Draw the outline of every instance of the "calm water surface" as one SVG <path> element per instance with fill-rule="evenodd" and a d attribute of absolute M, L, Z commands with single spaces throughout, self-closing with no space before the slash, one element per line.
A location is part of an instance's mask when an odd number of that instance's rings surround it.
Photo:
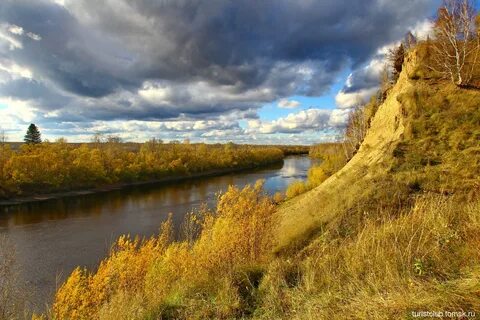
<path fill-rule="evenodd" d="M 37 310 L 42 308 L 46 302 L 50 301 L 55 289 L 76 266 L 83 266 L 93 269 L 105 257 L 112 243 L 122 234 L 149 236 L 157 233 L 160 225 L 167 217 L 169 213 L 173 213 L 174 224 L 178 228 L 183 220 L 184 214 L 198 208 L 202 203 L 215 204 L 216 194 L 227 189 L 229 185 L 243 186 L 254 183 L 259 179 L 265 179 L 265 188 L 269 194 L 284 190 L 293 180 L 304 179 L 311 164 L 310 158 L 303 156 L 292 156 L 285 159 L 283 163 L 260 170 L 236 173 L 215 177 L 203 178 L 177 183 L 136 187 L 100 194 L 61 199 L 40 203 L 0 208 L 0 235 L 5 234 L 15 246 L 17 262 L 22 277 L 32 291 L 31 300 Z"/>

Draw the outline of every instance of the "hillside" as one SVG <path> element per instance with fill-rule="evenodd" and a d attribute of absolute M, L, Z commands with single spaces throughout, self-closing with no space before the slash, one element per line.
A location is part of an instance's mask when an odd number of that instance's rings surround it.
<path fill-rule="evenodd" d="M 429 52 L 420 47 L 409 53 L 398 81 L 389 91 L 386 100 L 378 108 L 366 137 L 357 153 L 342 169 L 312 190 L 277 207 L 261 190 L 261 185 L 240 190 L 233 187 L 220 198 L 216 212 L 205 210 L 186 224 L 187 236 L 184 242 L 169 242 L 169 222 L 163 225 L 161 236 L 144 241 L 122 237 L 95 274 L 78 269 L 58 291 L 52 312 L 57 318 L 84 319 L 220 319 L 243 318 L 278 319 L 414 319 L 419 311 L 465 312 L 475 312 L 480 304 L 480 199 L 480 91 L 459 88 L 437 78 L 424 67 Z"/>
<path fill-rule="evenodd" d="M 480 168 L 480 91 L 460 89 L 446 81 L 442 81 L 424 67 L 428 54 L 420 47 L 406 56 L 405 67 L 396 84 L 390 91 L 384 103 L 380 105 L 363 142 L 355 156 L 340 170 L 315 189 L 285 203 L 279 211 L 283 218 L 280 233 L 279 246 L 291 245 L 308 236 L 323 224 L 339 216 L 339 212 L 345 211 L 360 202 L 367 203 L 374 197 L 380 197 L 388 193 L 391 198 L 398 197 L 400 202 L 405 201 L 412 195 L 427 191 L 438 193 L 463 191 L 469 193 L 474 193 L 478 191 Z"/>
<path fill-rule="evenodd" d="M 283 217 L 280 235 L 280 245 L 286 245 L 296 238 L 307 236 L 310 230 L 339 215 L 338 211 L 345 208 L 337 208 L 342 202 L 346 209 L 354 203 L 365 189 L 365 185 L 369 185 L 374 177 L 386 172 L 395 147 L 399 143 L 404 131 L 404 120 L 401 113 L 402 106 L 398 100 L 399 96 L 411 89 L 413 85 L 406 73 L 403 73 L 395 87 L 390 93 L 386 100 L 379 108 L 372 122 L 371 127 L 364 141 L 356 155 L 338 172 L 313 190 L 289 201 L 280 208 L 280 212 Z"/>
<path fill-rule="evenodd" d="M 462 89 L 438 78 L 425 67 L 429 52 L 421 45 L 414 51 L 409 53 L 398 81 L 389 92 L 386 100 L 378 109 L 363 143 L 355 156 L 340 170 L 315 189 L 285 203 L 279 209 L 281 219 L 277 252 L 280 261 L 294 261 L 284 265 L 287 269 L 294 265 L 299 275 L 298 283 L 293 290 L 285 289 L 283 301 L 296 307 L 288 309 L 292 318 L 323 319 L 341 318 L 340 314 L 353 319 L 388 319 L 413 318 L 414 312 L 419 310 L 476 311 L 480 302 L 480 255 L 477 248 L 480 243 L 480 121 L 480 92 L 476 90 Z"/>

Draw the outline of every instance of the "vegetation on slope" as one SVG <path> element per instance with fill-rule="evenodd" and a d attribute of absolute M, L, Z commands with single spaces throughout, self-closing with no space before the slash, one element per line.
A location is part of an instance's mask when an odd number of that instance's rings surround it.
<path fill-rule="evenodd" d="M 3 320 L 17 319 L 25 310 L 28 292 L 25 287 L 19 280 L 19 271 L 15 264 L 16 257 L 13 243 L 4 235 L 0 235 L 0 319 Z"/>
<path fill-rule="evenodd" d="M 0 198 L 4 198 L 19 195 L 26 195 L 38 192 L 50 192 L 92 187 L 124 182 L 146 181 L 164 178 L 232 168 L 244 168 L 255 167 L 275 162 L 282 161 L 283 153 L 279 148 L 267 147 L 244 146 L 231 144 L 221 145 L 191 144 L 163 144 L 154 140 L 144 143 L 139 148 L 133 149 L 127 144 L 116 142 L 76 145 L 69 144 L 62 140 L 53 143 L 29 144 L 22 145 L 19 150 L 13 151 L 8 144 L 0 144 Z"/>
<path fill-rule="evenodd" d="M 398 180 L 407 182 L 411 187 L 420 191 L 427 191 L 447 193 L 451 194 L 460 191 L 470 193 L 474 192 L 478 187 L 480 172 L 480 100 L 478 91 L 461 89 L 447 82 L 437 83 L 432 81 L 417 81 L 410 91 L 399 98 L 404 108 L 407 125 L 405 131 L 404 138 L 394 151 L 395 160 L 392 167 L 392 172 Z"/>
<path fill-rule="evenodd" d="M 260 287 L 265 291 L 261 298 L 263 303 L 258 310 L 258 318 L 293 319 L 409 319 L 412 311 L 426 310 L 475 311 L 479 304 L 480 256 L 478 250 L 480 238 L 480 201 L 466 203 L 442 196 L 425 195 L 417 198 L 411 207 L 400 209 L 392 206 L 384 207 L 380 203 L 362 212 L 354 207 L 349 210 L 362 215 L 359 220 L 352 216 L 353 221 L 334 220 L 302 250 L 292 255 L 282 256 L 272 262 Z M 293 269 L 295 277 L 291 279 Z M 344 219 L 351 218 L 345 214 Z"/>

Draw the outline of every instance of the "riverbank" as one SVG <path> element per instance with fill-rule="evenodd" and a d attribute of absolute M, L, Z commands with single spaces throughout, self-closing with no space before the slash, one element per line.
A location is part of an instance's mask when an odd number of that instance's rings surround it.
<path fill-rule="evenodd" d="M 119 183 L 107 185 L 99 187 L 74 190 L 61 192 L 38 194 L 21 197 L 17 197 L 9 199 L 0 200 L 0 207 L 6 207 L 32 203 L 49 201 L 64 198 L 82 196 L 110 192 L 137 186 L 158 185 L 169 183 L 174 183 L 202 178 L 218 176 L 255 169 L 260 169 L 275 164 L 280 164 L 285 160 L 283 159 L 265 163 L 263 163 L 259 166 L 247 166 L 235 168 L 230 168 L 210 170 L 203 172 L 193 173 L 188 175 L 165 177 L 165 178 L 125 183 Z"/>
<path fill-rule="evenodd" d="M 5 203 L 48 200 L 53 195 L 76 194 L 77 190 L 86 191 L 110 189 L 130 185 L 174 180 L 185 177 L 215 173 L 267 165 L 283 159 L 286 155 L 281 149 L 274 147 L 258 147 L 228 144 L 224 145 L 189 144 L 162 144 L 152 141 L 144 143 L 136 151 L 132 151 L 129 144 L 115 143 L 73 145 L 61 142 L 48 142 L 37 145 L 23 145 L 19 150 L 13 151 L 6 145 L 0 145 L 0 199 Z"/>

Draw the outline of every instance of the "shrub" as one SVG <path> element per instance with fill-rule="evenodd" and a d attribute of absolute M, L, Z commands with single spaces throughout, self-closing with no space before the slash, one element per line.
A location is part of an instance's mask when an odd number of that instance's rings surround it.
<path fill-rule="evenodd" d="M 290 199 L 299 195 L 307 191 L 308 189 L 304 181 L 296 181 L 289 185 L 286 191 L 286 196 L 289 200 Z"/>
<path fill-rule="evenodd" d="M 86 270 L 76 269 L 57 292 L 53 309 L 54 316 L 59 319 L 97 319 L 104 315 L 107 319 L 116 318 L 164 318 L 170 316 L 193 319 L 234 317 L 245 313 L 247 309 L 254 308 L 256 291 L 263 273 L 263 268 L 269 260 L 274 242 L 274 231 L 277 225 L 274 205 L 262 190 L 262 184 L 258 183 L 254 186 L 248 186 L 241 190 L 231 186 L 226 193 L 220 196 L 216 210 L 212 212 L 208 211 L 200 213 L 203 218 L 198 220 L 202 228 L 196 241 L 183 241 L 170 243 L 171 219 L 165 223 L 159 236 L 144 240 L 121 237 L 112 249 L 110 256 L 103 261 L 95 273 L 90 273 Z"/>

